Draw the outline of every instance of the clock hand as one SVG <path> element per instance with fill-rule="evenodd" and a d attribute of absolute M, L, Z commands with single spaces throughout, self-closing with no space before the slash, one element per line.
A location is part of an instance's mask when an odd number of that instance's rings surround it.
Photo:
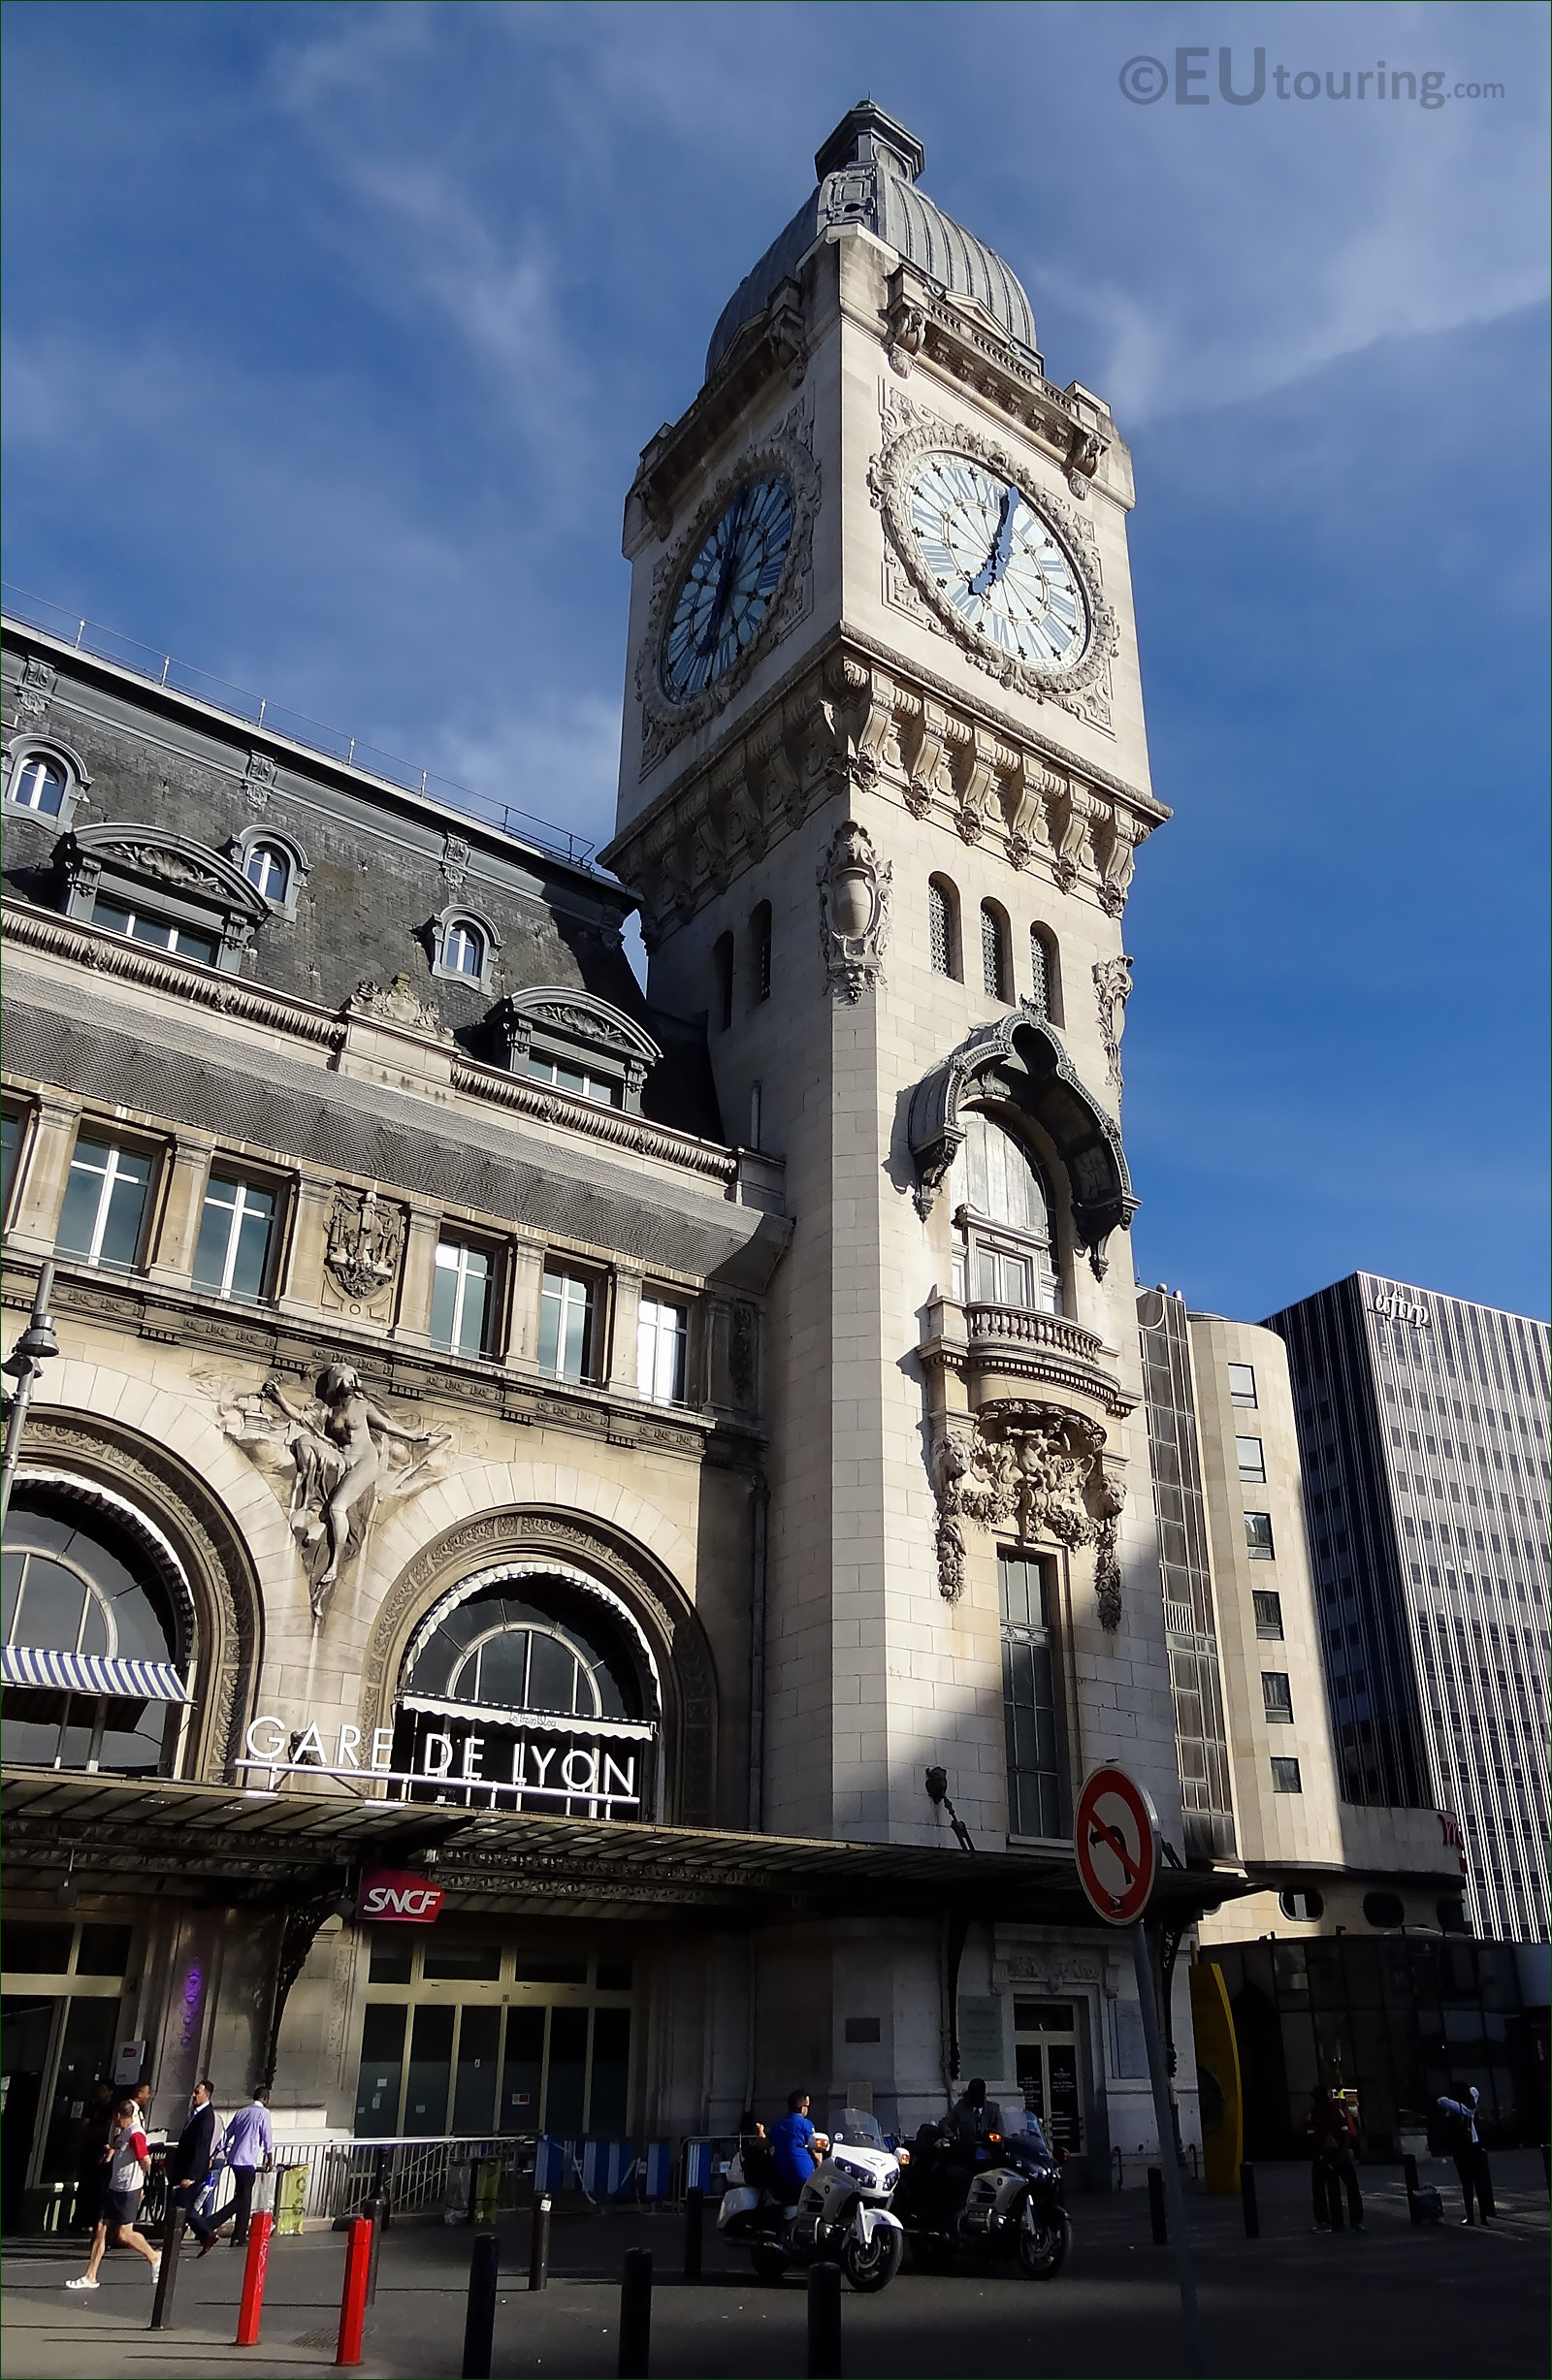
<path fill-rule="evenodd" d="M 1004 490 L 996 536 L 990 554 L 969 585 L 968 593 L 979 596 L 986 595 L 1004 574 L 1010 558 L 1014 516 L 1018 501 L 1018 491 L 1010 486 Z"/>
<path fill-rule="evenodd" d="M 728 517 L 728 530 L 711 610 L 697 646 L 698 657 L 706 658 L 714 651 L 720 636 L 721 625 L 737 562 L 739 536 L 749 495 L 747 486 L 740 490 Z"/>

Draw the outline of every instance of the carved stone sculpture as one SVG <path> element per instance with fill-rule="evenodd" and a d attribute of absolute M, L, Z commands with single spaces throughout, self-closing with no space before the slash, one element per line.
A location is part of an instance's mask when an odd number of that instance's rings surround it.
<path fill-rule="evenodd" d="M 408 975 L 399 971 L 385 987 L 369 978 L 359 981 L 346 1005 L 349 1013 L 365 1015 L 418 1033 L 442 1039 L 448 1038 L 435 1003 L 420 999 Z"/>
<path fill-rule="evenodd" d="M 452 1432 L 412 1430 L 394 1420 L 368 1396 L 354 1367 L 336 1364 L 318 1375 L 313 1399 L 300 1399 L 282 1382 L 271 1378 L 259 1392 L 228 1394 L 223 1383 L 214 1390 L 225 1433 L 259 1465 L 289 1477 L 288 1521 L 309 1573 L 309 1596 L 314 1623 L 321 1623 L 342 1568 L 363 1553 L 377 1507 L 416 1495 L 444 1475 L 451 1463 Z"/>
<path fill-rule="evenodd" d="M 1020 1544 L 1051 1539 L 1073 1551 L 1094 1545 L 1100 1618 L 1106 1628 L 1118 1627 L 1121 1610 L 1119 1566 L 1116 1557 L 1116 1524 L 1125 1490 L 1102 1465 L 1107 1434 L 1100 1425 L 1059 1406 L 1012 1404 L 984 1408 L 979 1417 L 946 1416 L 938 1426 L 931 1451 L 930 1470 L 937 1511 L 936 1546 L 939 1591 L 952 1603 L 963 1591 L 966 1550 L 963 1524 L 1001 1528 L 1013 1524 Z"/>
<path fill-rule="evenodd" d="M 850 1004 L 858 1003 L 863 992 L 883 981 L 883 959 L 890 931 L 891 863 L 878 863 L 870 836 L 860 824 L 849 820 L 837 829 L 816 879 L 819 886 L 821 951 L 831 990 Z"/>
<path fill-rule="evenodd" d="M 1124 1012 L 1133 987 L 1133 960 L 1125 954 L 1095 963 L 1092 970 L 1098 1004 L 1101 1037 L 1107 1059 L 1109 1080 L 1117 1088 L 1121 1088 L 1120 1043 L 1124 1027 Z"/>
<path fill-rule="evenodd" d="M 348 1301 L 364 1303 L 383 1294 L 396 1276 L 404 1242 L 404 1221 L 402 1209 L 380 1199 L 374 1188 L 362 1192 L 343 1184 L 337 1188 L 324 1261 L 331 1278 Z"/>

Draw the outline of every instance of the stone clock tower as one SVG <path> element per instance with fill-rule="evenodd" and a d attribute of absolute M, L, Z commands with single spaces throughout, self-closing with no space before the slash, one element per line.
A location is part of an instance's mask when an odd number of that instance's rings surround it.
<path fill-rule="evenodd" d="M 1122 1152 L 1120 1042 L 1130 977 L 1122 925 L 1137 847 L 1167 815 L 1150 792 L 1126 548 L 1131 461 L 1100 398 L 1047 379 L 1028 299 L 1010 266 L 922 194 L 921 144 L 878 108 L 858 106 L 818 152 L 818 187 L 733 295 L 714 331 L 700 395 L 646 446 L 625 514 L 633 577 L 617 836 L 605 857 L 641 899 L 655 1003 L 706 1018 L 726 1135 L 782 1156 L 796 1234 L 772 1285 L 763 1360 L 771 1426 L 763 1729 L 757 1818 L 768 1831 L 905 1845 L 951 1841 L 925 1774 L 937 1768 L 980 1855 L 1016 1844 L 1067 1846 L 1078 1781 L 1100 1758 L 1121 1756 L 1152 1789 L 1166 1833 L 1179 1836 L 1180 1786 L 1146 1433 L 1141 1427 L 1129 1224 L 1135 1204 Z M 937 1942 L 913 1945 L 904 1927 L 885 1992 L 879 2088 L 939 2094 Z M 836 2070 L 854 1957 L 831 1925 Z"/>

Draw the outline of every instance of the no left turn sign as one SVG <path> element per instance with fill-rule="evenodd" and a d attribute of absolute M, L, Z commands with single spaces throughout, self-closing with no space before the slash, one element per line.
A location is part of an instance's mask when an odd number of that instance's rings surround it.
<path fill-rule="evenodd" d="M 1092 1772 L 1083 1786 L 1077 1810 L 1075 1847 L 1080 1882 L 1100 1918 L 1114 1925 L 1130 1925 L 1144 1914 L 1152 1891 L 1158 1862 L 1156 1817 L 1148 1792 L 1120 1767 L 1107 1764 Z"/>

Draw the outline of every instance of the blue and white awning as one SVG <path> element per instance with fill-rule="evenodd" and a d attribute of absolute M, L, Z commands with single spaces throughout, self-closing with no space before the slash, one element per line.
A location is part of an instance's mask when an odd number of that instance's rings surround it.
<path fill-rule="evenodd" d="M 7 1645 L 0 1656 L 5 1685 L 67 1690 L 86 1695 L 178 1705 L 188 1704 L 190 1697 L 177 1667 L 171 1663 L 85 1655 L 47 1649 Z"/>

